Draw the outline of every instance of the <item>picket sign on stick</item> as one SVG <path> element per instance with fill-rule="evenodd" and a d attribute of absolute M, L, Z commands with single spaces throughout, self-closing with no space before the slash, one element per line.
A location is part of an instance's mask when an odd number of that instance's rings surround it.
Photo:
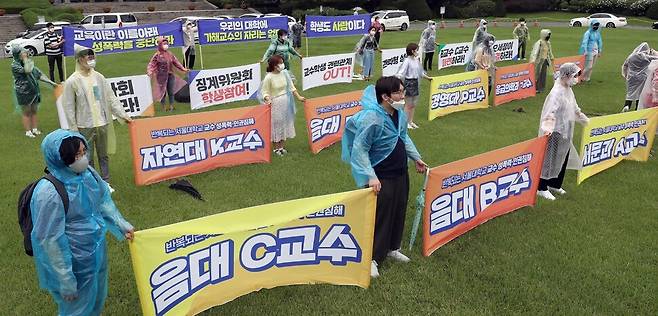
<path fill-rule="evenodd" d="M 202 49 L 202 45 L 199 45 L 200 60 L 201 64 L 201 68 L 204 69 L 205 69 L 204 67 L 203 56 Z"/>

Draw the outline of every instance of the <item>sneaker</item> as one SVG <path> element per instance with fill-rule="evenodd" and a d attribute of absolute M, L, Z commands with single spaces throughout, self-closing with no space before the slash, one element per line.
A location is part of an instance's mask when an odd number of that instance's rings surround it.
<path fill-rule="evenodd" d="M 284 154 L 282 150 L 280 149 L 275 149 L 273 152 L 279 156 L 283 156 Z"/>
<path fill-rule="evenodd" d="M 407 124 L 407 128 L 410 129 L 414 129 L 414 128 L 411 124 Z"/>
<path fill-rule="evenodd" d="M 546 199 L 552 201 L 556 200 L 556 199 L 548 190 L 542 191 L 543 190 L 538 190 L 537 193 L 538 196 Z"/>
<path fill-rule="evenodd" d="M 108 187 L 111 194 L 115 192 L 115 190 L 108 182 Z"/>
<path fill-rule="evenodd" d="M 37 128 L 33 128 L 32 131 L 32 132 L 34 135 L 38 135 L 42 134 L 41 131 L 40 132 Z"/>
<path fill-rule="evenodd" d="M 414 129 L 416 129 L 420 127 L 413 122 L 412 122 L 410 123 L 413 128 Z"/>
<path fill-rule="evenodd" d="M 410 262 L 410 258 L 409 258 L 400 252 L 399 249 L 397 250 L 389 251 L 387 255 L 389 257 L 396 261 L 403 262 L 405 263 Z"/>
<path fill-rule="evenodd" d="M 33 131 L 29 131 L 29 130 L 25 132 L 25 136 L 26 136 L 30 138 L 35 138 L 36 136 L 31 132 Z"/>
<path fill-rule="evenodd" d="M 281 148 L 280 150 L 282 153 L 283 154 L 287 154 L 288 152 L 285 148 Z"/>
<path fill-rule="evenodd" d="M 627 112 L 630 110 L 630 106 L 624 106 L 622 110 L 622 113 Z"/>
<path fill-rule="evenodd" d="M 371 278 L 376 278 L 380 276 L 379 272 L 378 271 L 378 265 L 374 259 L 371 264 Z"/>
<path fill-rule="evenodd" d="M 550 187 L 548 188 L 550 192 L 555 193 L 561 195 L 563 195 L 567 193 L 564 189 L 560 188 L 554 188 Z"/>

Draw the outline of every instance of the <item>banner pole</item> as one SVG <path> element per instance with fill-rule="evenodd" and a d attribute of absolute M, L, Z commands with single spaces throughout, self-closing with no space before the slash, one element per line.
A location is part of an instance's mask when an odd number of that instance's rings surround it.
<path fill-rule="evenodd" d="M 306 52 L 305 57 L 309 57 L 308 39 L 308 37 L 305 37 L 306 48 Z"/>
<path fill-rule="evenodd" d="M 202 46 L 200 43 L 199 45 L 200 58 L 201 66 L 202 70 L 206 68 L 204 68 L 203 55 L 202 50 Z"/>
<path fill-rule="evenodd" d="M 68 76 L 67 73 L 67 68 L 66 64 L 67 60 L 66 56 L 63 56 L 63 62 L 62 60 L 64 75 L 64 79 L 66 80 Z"/>

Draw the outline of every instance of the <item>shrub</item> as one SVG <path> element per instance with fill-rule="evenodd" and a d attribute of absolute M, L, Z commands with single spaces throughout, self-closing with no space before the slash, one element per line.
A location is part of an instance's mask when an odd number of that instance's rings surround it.
<path fill-rule="evenodd" d="M 658 2 L 655 2 L 648 7 L 645 14 L 646 16 L 647 17 L 656 20 L 658 20 Z"/>

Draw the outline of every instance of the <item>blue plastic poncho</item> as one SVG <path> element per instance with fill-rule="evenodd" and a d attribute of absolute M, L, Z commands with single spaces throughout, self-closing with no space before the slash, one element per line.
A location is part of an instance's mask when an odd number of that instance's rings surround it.
<path fill-rule="evenodd" d="M 59 129 L 46 136 L 41 145 L 49 171 L 58 179 L 64 183 L 69 196 L 69 209 L 66 215 L 62 201 L 53 185 L 47 181 L 41 181 L 37 184 L 30 204 L 34 228 L 31 235 L 34 252 L 34 259 L 39 278 L 40 286 L 50 292 L 59 307 L 59 315 L 100 315 L 107 295 L 107 261 L 105 235 L 108 229 L 120 240 L 124 240 L 124 233 L 132 229 L 132 225 L 122 217 L 111 198 L 108 186 L 91 168 L 79 175 L 70 170 L 61 159 L 59 151 L 62 141 L 66 138 L 74 136 L 84 139 L 79 133 Z M 64 301 L 63 296 L 76 295 L 77 299 L 70 302 Z"/>
<path fill-rule="evenodd" d="M 367 186 L 369 179 L 377 179 L 373 166 L 377 165 L 392 153 L 397 143 L 398 138 L 403 140 L 408 157 L 415 161 L 422 159 L 406 130 L 407 119 L 404 111 L 398 110 L 398 124 L 400 128 L 396 128 L 386 112 L 377 102 L 374 85 L 365 88 L 361 101 L 362 109 L 347 122 L 342 138 L 342 160 L 350 164 L 353 176 L 358 187 Z"/>
<path fill-rule="evenodd" d="M 601 26 L 598 20 L 593 19 L 590 24 L 588 30 L 584 33 L 579 50 L 579 54 L 585 54 L 589 55 L 593 54 L 594 50 L 597 49 L 600 54 L 602 51 L 602 41 L 600 29 Z M 593 29 L 593 25 L 599 23 L 599 29 L 595 30 Z"/>

